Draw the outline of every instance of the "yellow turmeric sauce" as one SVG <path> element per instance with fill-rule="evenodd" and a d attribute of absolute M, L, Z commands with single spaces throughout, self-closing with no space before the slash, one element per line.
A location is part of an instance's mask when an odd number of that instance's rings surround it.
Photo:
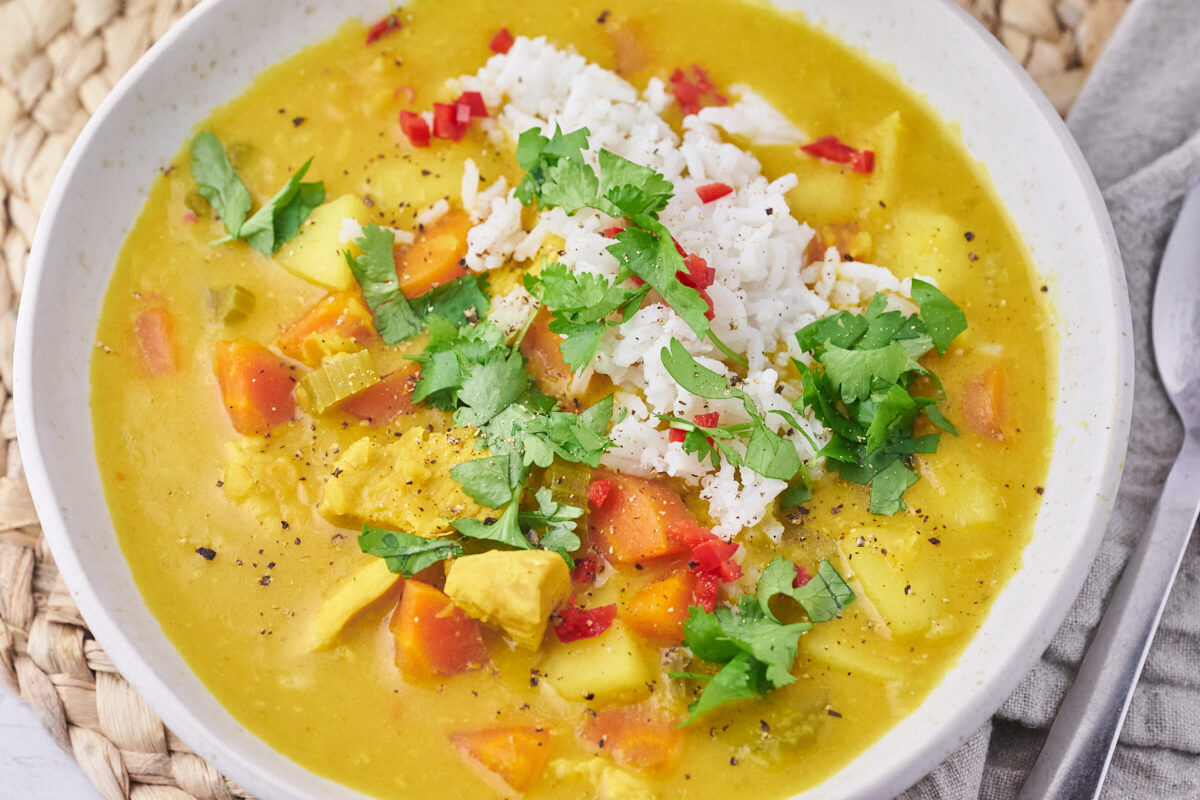
<path fill-rule="evenodd" d="M 934 366 L 947 391 L 946 413 L 962 435 L 943 436 L 938 454 L 918 458 L 922 479 L 905 495 L 910 511 L 891 517 L 871 516 L 864 489 L 825 477 L 803 509 L 790 514 L 781 545 L 750 536 L 746 563 L 766 563 L 773 551 L 810 567 L 825 557 L 850 579 L 860 597 L 839 620 L 821 624 L 801 639 L 796 682 L 763 700 L 723 707 L 681 731 L 679 759 L 665 771 L 601 773 L 615 763 L 586 749 L 575 735 L 593 703 L 563 700 L 539 675 L 545 658 L 491 639 L 492 666 L 430 684 L 409 684 L 395 666 L 387 621 L 396 589 L 356 616 L 328 650 L 311 650 L 315 614 L 340 580 L 364 565 L 353 526 L 335 526 L 315 510 L 332 462 L 361 437 L 382 443 L 407 426 L 449 427 L 442 414 L 425 411 L 375 430 L 338 416 L 302 417 L 260 439 L 235 434 L 220 400 L 212 363 L 216 341 L 243 336 L 268 344 L 326 293 L 241 244 L 209 247 L 225 230 L 196 203 L 186 148 L 156 182 L 123 250 L 104 306 L 91 373 L 95 446 L 114 526 L 146 603 L 189 665 L 234 716 L 272 746 L 315 772 L 377 797 L 486 797 L 490 784 L 465 766 L 447 738 L 454 732 L 503 725 L 539 725 L 551 731 L 551 763 L 527 797 L 593 797 L 599 786 L 662 797 L 784 797 L 833 774 L 921 702 L 979 627 L 995 595 L 1017 570 L 1036 515 L 1052 437 L 1053 328 L 1019 235 L 954 131 L 885 69 L 793 17 L 733 0 L 609 0 L 562 5 L 551 0 L 509 4 L 419 0 L 399 12 L 403 27 L 368 48 L 358 21 L 272 69 L 197 128 L 216 133 L 259 204 L 312 155 L 309 180 L 324 180 L 327 197 L 365 197 L 372 221 L 409 230 L 417 211 L 444 196 L 457 197 L 465 157 L 473 158 L 489 183 L 501 174 L 520 177 L 509 147 L 498 151 L 477 134 L 414 152 L 395 124 L 401 108 L 429 108 L 447 78 L 476 70 L 489 55 L 488 42 L 499 28 L 572 46 L 606 68 L 621 63 L 635 85 L 698 62 L 721 84 L 747 83 L 807 132 L 876 148 L 882 166 L 875 177 L 849 185 L 840 171 L 787 147 L 754 147 L 769 178 L 795 171 L 801 183 L 789 196 L 794 214 L 848 251 L 904 275 L 932 275 L 965 312 L 971 327 Z M 180 366 L 172 376 L 148 377 L 137 355 L 131 320 L 154 304 L 172 312 Z M 963 422 L 963 389 L 993 367 L 1006 374 L 1003 441 L 980 435 Z M 258 305 L 244 320 L 225 325 L 213 321 L 209 290 L 235 283 L 253 292 Z M 654 702 L 686 706 L 688 685 L 666 678 L 647 645 Z M 582 606 L 618 601 L 648 579 L 631 571 L 580 597 Z"/>

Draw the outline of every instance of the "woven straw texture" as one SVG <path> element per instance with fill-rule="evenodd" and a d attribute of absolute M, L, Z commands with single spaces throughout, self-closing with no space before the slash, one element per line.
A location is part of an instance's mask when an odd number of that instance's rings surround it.
<path fill-rule="evenodd" d="M 36 221 L 55 176 L 74 139 L 116 81 L 146 49 L 199 0 L 0 0 L 0 378 L 5 388 L 0 425 L 0 683 L 28 702 L 58 745 L 74 756 L 105 800 L 229 800 L 250 795 L 218 774 L 164 727 L 116 671 L 85 625 L 62 583 L 42 535 L 24 479 L 12 407 L 13 343 L 16 311 Z M 1066 113 L 1130 0 L 957 0 L 991 30 L 1036 79 L 1059 110 Z"/>

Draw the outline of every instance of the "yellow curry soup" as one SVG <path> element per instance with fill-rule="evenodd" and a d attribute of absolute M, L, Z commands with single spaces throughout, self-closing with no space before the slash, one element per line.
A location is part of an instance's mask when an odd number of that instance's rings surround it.
<path fill-rule="evenodd" d="M 785 797 L 829 777 L 915 708 L 954 663 L 1019 563 L 1037 512 L 1052 439 L 1053 327 L 1020 237 L 956 132 L 879 65 L 790 15 L 735 0 L 577 5 L 567 12 L 544 0 L 508 5 L 415 0 L 368 46 L 368 27 L 356 21 L 274 68 L 196 128 L 216 136 L 258 208 L 311 157 L 307 181 L 322 180 L 325 199 L 293 239 L 268 258 L 241 241 L 212 246 L 228 229 L 198 192 L 186 146 L 157 179 L 120 255 L 100 321 L 91 379 L 96 452 L 115 529 L 145 601 L 189 665 L 237 720 L 304 767 L 375 797 L 512 796 L 513 786 L 469 756 L 472 746 L 518 747 L 454 738 L 471 731 L 532 730 L 542 766 L 524 796 Z M 446 579 L 444 563 L 401 580 L 356 542 L 363 523 L 453 540 L 452 519 L 496 516 L 462 492 L 446 470 L 478 456 L 475 431 L 442 411 L 411 403 L 383 425 L 334 407 L 316 414 L 309 396 L 260 436 L 235 431 L 213 364 L 222 342 L 248 341 L 267 347 L 283 381 L 301 383 L 330 352 L 282 354 L 279 341 L 333 290 L 293 274 L 318 230 L 337 230 L 342 216 L 425 237 L 418 215 L 445 197 L 455 209 L 468 157 L 485 183 L 522 180 L 512 142 L 490 137 L 477 123 L 463 138 L 416 149 L 397 123 L 398 114 L 446 101 L 445 80 L 479 69 L 500 29 L 566 46 L 637 85 L 698 63 L 719 88 L 746 83 L 801 129 L 874 150 L 875 174 L 860 181 L 791 145 L 760 145 L 732 137 L 759 159 L 768 178 L 794 172 L 789 209 L 846 258 L 889 266 L 899 278 L 930 275 L 970 322 L 945 355 L 921 358 L 945 387 L 941 410 L 959 433 L 907 461 L 921 478 L 903 493 L 906 510 L 887 517 L 870 513 L 870 490 L 829 473 L 815 479 L 810 499 L 774 514 L 782 532 L 753 527 L 738 535 L 744 592 L 776 555 L 808 568 L 827 561 L 852 587 L 855 601 L 800 637 L 793 681 L 758 699 L 726 704 L 679 728 L 705 683 L 668 676 L 702 669 L 685 652 L 637 632 L 619 615 L 604 634 L 563 643 L 543 627 L 516 635 L 543 641 L 535 650 L 463 597 L 454 613 L 480 617 L 484 662 L 456 675 L 412 680 L 396 663 L 398 603 L 414 582 Z M 688 554 L 598 565 L 600 580 L 562 585 L 559 556 L 546 549 L 519 551 L 547 597 L 572 594 L 572 607 L 625 609 L 649 585 L 688 571 Z M 631 719 L 667 721 L 669 757 L 613 755 L 598 744 L 592 720 L 624 708 Z M 372 334 L 332 349 L 368 351 L 380 377 L 408 370 L 428 335 L 387 347 Z M 171 368 L 156 374 L 139 341 L 146 324 L 169 319 Z M 683 497 L 699 528 L 714 523 L 694 486 L 672 477 L 657 484 Z M 537 259 L 492 271 L 493 297 L 516 286 Z M 588 405 L 609 392 L 600 377 L 585 394 Z M 788 605 L 783 623 L 804 622 L 803 611 Z M 602 676 L 576 674 L 579 664 L 597 664 Z M 488 547 L 467 542 L 465 564 Z M 533 469 L 531 488 L 557 468 Z M 794 367 L 780 367 L 784 380 L 800 381 Z"/>

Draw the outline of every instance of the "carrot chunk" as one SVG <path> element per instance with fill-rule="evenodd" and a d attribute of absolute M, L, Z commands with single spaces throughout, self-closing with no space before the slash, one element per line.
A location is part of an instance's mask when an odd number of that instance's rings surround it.
<path fill-rule="evenodd" d="M 463 209 L 455 209 L 446 213 L 435 223 L 418 236 L 411 246 L 396 250 L 396 263 L 401 292 L 408 298 L 420 296 L 439 286 L 466 275 L 468 271 L 463 260 L 467 251 L 467 233 L 472 225 L 468 215 Z"/>
<path fill-rule="evenodd" d="M 347 291 L 328 294 L 285 330 L 275 341 L 283 354 L 310 366 L 316 367 L 325 356 L 335 353 L 361 349 L 378 339 L 371 314 L 356 292 Z"/>
<path fill-rule="evenodd" d="M 968 425 L 979 434 L 995 441 L 1004 441 L 1004 426 L 1007 414 L 1007 382 L 1004 370 L 998 367 L 991 367 L 979 376 L 967 383 L 962 392 L 963 413 Z"/>
<path fill-rule="evenodd" d="M 666 645 L 680 644 L 684 638 L 682 624 L 687 617 L 697 583 L 697 576 L 688 571 L 677 571 L 667 577 L 649 584 L 637 592 L 629 601 L 626 609 L 621 615 L 627 626 L 647 639 Z"/>
<path fill-rule="evenodd" d="M 520 344 L 519 348 L 526 361 L 527 369 L 533 374 L 540 389 L 548 395 L 562 399 L 567 398 L 572 377 L 572 371 L 563 358 L 560 348 L 563 337 L 549 329 L 550 313 L 543 309 L 538 311 Z"/>
<path fill-rule="evenodd" d="M 377 383 L 341 402 L 341 409 L 352 416 L 368 422 L 372 427 L 379 427 L 387 424 L 397 416 L 413 414 L 418 406 L 411 398 L 420 374 L 420 365 L 415 362 L 409 362 Z"/>
<path fill-rule="evenodd" d="M 599 752 L 608 753 L 621 765 L 648 770 L 661 770 L 670 766 L 678 755 L 680 738 L 679 728 L 673 722 L 656 718 L 635 708 L 624 708 L 599 712 L 585 721 L 580 731 L 580 737 L 584 743 Z"/>
<path fill-rule="evenodd" d="M 147 373 L 156 377 L 174 373 L 177 368 L 177 350 L 174 335 L 173 317 L 166 308 L 156 307 L 141 312 L 134 320 L 134 332 L 142 365 Z"/>
<path fill-rule="evenodd" d="M 294 417 L 296 404 L 294 396 L 295 380 L 292 368 L 278 356 L 259 343 L 244 337 L 231 341 L 219 341 L 216 347 L 215 370 L 225 406 L 235 429 L 245 435 L 265 435 L 271 428 L 289 421 Z"/>
<path fill-rule="evenodd" d="M 454 733 L 450 737 L 452 743 L 467 762 L 476 764 L 499 778 L 513 791 L 522 792 L 530 788 L 537 782 L 549 761 L 551 740 L 549 731 L 544 728 L 529 726 L 513 726 Z"/>
<path fill-rule="evenodd" d="M 422 679 L 450 676 L 481 667 L 489 661 L 488 649 L 482 638 L 480 624 L 469 617 L 442 592 L 430 585 L 411 579 L 406 584 L 389 624 L 396 643 L 395 662 L 409 678 Z"/>
<path fill-rule="evenodd" d="M 668 536 L 669 527 L 677 521 L 691 519 L 690 513 L 678 494 L 661 482 L 614 473 L 596 472 L 595 479 L 612 481 L 609 494 L 603 506 L 593 509 L 588 517 L 589 536 L 598 553 L 614 562 L 624 564 L 681 553 L 686 549 Z"/>

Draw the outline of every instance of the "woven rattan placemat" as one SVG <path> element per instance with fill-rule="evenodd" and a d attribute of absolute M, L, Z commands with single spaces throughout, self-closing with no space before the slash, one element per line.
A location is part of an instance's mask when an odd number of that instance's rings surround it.
<path fill-rule="evenodd" d="M 46 547 L 25 482 L 17 443 L 12 400 L 13 346 L 16 311 L 36 222 L 55 176 L 73 140 L 115 82 L 158 37 L 198 0 L 0 0 L 0 376 L 5 392 L 0 418 L 0 682 L 28 702 L 57 744 L 76 759 L 105 800 L 229 800 L 250 795 L 223 778 L 170 733 L 114 669 L 75 608 Z M 1066 113 L 1130 0 L 957 0 L 987 25 L 1035 78 L 1059 110 Z"/>

